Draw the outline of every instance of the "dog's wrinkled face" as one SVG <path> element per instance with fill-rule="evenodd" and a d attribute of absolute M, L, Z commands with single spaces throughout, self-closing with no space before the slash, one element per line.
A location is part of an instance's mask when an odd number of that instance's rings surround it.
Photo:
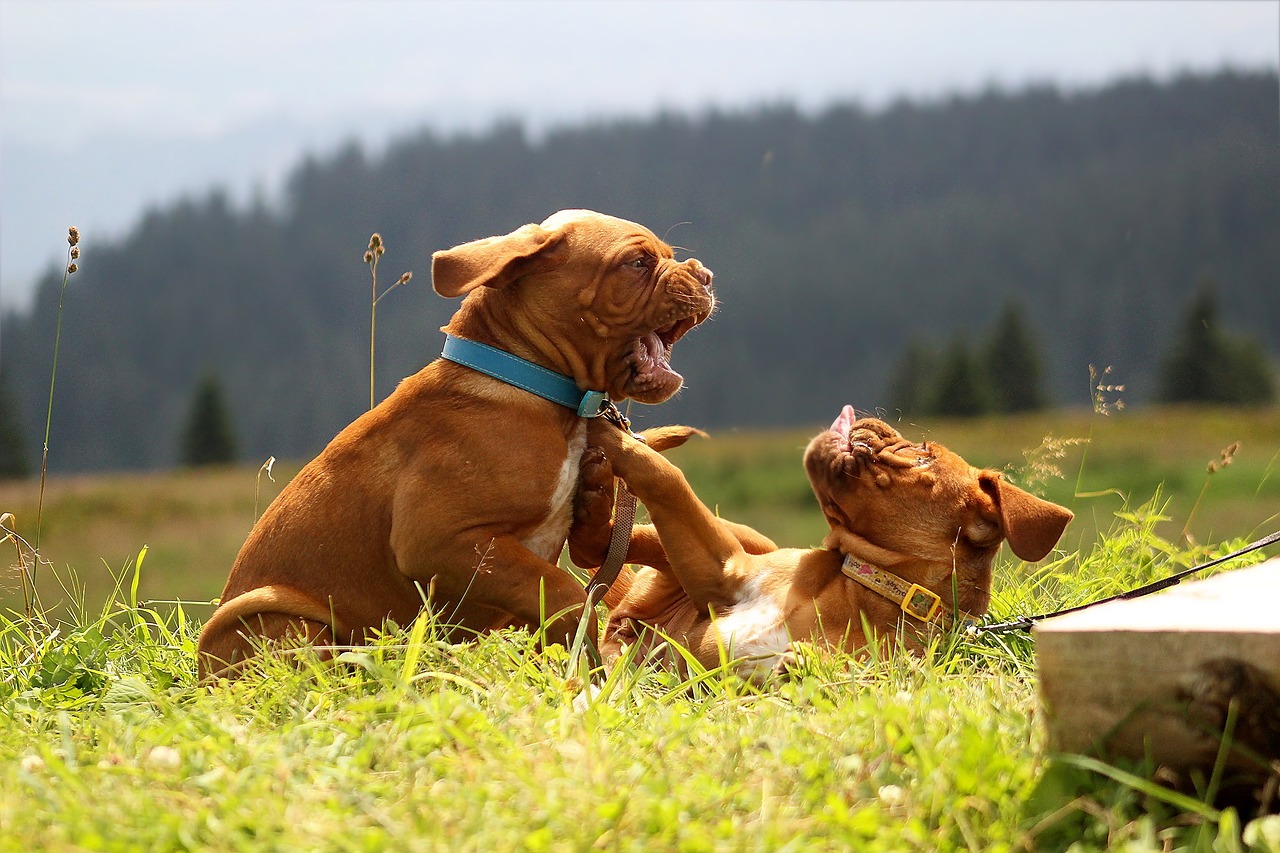
<path fill-rule="evenodd" d="M 670 365 L 673 345 L 713 311 L 712 273 L 696 260 L 675 261 L 673 249 L 642 225 L 590 211 L 560 211 L 538 225 L 527 225 L 508 235 L 474 242 L 434 255 L 433 284 L 446 297 L 474 291 L 467 300 L 484 300 L 487 310 L 526 341 L 542 342 L 555 350 L 557 357 L 582 388 L 605 391 L 614 399 L 632 398 L 645 403 L 663 402 L 679 390 L 684 380 Z"/>
<path fill-rule="evenodd" d="M 943 446 L 931 442 L 911 443 L 885 422 L 872 418 L 858 419 L 852 407 L 846 406 L 829 430 L 814 437 L 805 453 L 805 469 L 832 531 L 829 541 L 836 544 L 850 536 L 903 559 L 955 565 L 961 591 L 961 606 L 973 613 L 984 612 L 989 602 L 990 566 L 1001 542 L 1007 538 L 1016 556 L 1029 561 L 1041 560 L 1055 546 L 1072 515 L 1068 510 L 1036 497 L 1004 481 L 998 472 L 976 468 Z"/>

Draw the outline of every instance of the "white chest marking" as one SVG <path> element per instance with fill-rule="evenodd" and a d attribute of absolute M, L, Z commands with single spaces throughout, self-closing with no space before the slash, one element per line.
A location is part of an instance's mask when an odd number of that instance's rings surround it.
<path fill-rule="evenodd" d="M 561 466 L 550 498 L 548 512 L 541 524 L 521 542 L 527 549 L 548 562 L 556 562 L 567 538 L 572 519 L 573 500 L 577 484 L 582 455 L 586 445 L 587 428 L 585 420 L 580 420 L 569 440 L 566 459 Z"/>
<path fill-rule="evenodd" d="M 744 676 L 765 675 L 789 648 L 791 639 L 786 630 L 783 611 L 774 599 L 766 593 L 761 582 L 764 576 L 756 576 L 743 587 L 738 602 L 716 620 L 716 627 L 731 657 L 747 657 L 758 658 L 741 664 L 740 671 Z"/>

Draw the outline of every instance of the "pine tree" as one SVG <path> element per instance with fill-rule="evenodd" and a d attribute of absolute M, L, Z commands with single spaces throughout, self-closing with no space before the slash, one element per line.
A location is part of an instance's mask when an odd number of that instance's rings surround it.
<path fill-rule="evenodd" d="M 936 368 L 936 354 L 926 345 L 917 340 L 911 340 L 891 373 L 886 395 L 889 400 L 889 411 L 905 416 L 927 415 L 932 413 L 934 383 L 933 378 Z"/>
<path fill-rule="evenodd" d="M 1033 411 L 1044 409 L 1047 403 L 1041 357 L 1034 337 L 1029 330 L 1022 305 L 1011 301 L 1006 303 L 985 352 L 985 364 L 990 380 L 995 410 L 1006 413 Z"/>
<path fill-rule="evenodd" d="M 1209 403 L 1231 405 L 1265 405 L 1275 400 L 1275 383 L 1274 372 L 1263 349 L 1251 339 L 1229 333 L 1221 328 L 1215 282 L 1205 277 L 1192 298 L 1170 352 L 1163 363 L 1159 399 L 1168 403 Z"/>
<path fill-rule="evenodd" d="M 1274 403 L 1277 397 L 1276 371 L 1263 348 L 1254 338 L 1233 335 L 1228 341 L 1230 372 L 1224 384 L 1224 396 L 1229 400 L 1248 406 L 1265 406 Z"/>
<path fill-rule="evenodd" d="M 18 414 L 16 400 L 10 391 L 6 374 L 0 369 L 0 480 L 25 478 L 31 474 L 31 466 L 26 450 L 26 444 Z"/>
<path fill-rule="evenodd" d="M 182 459 L 184 466 L 197 467 L 230 463 L 236 460 L 238 452 L 229 412 L 221 385 L 215 373 L 210 371 L 203 376 L 197 387 L 187 423 L 182 436 Z"/>
<path fill-rule="evenodd" d="M 991 408 L 991 393 L 986 374 L 973 354 L 969 345 L 963 337 L 957 336 L 952 342 L 942 360 L 941 367 L 937 374 L 937 385 L 934 398 L 934 414 L 947 417 L 974 417 L 987 413 Z"/>

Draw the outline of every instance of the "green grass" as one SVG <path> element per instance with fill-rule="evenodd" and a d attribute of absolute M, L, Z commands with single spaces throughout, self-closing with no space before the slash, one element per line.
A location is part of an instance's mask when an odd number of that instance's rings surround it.
<path fill-rule="evenodd" d="M 115 602 L 54 629 L 17 620 L 0 622 L 0 771 L 8 781 L 0 795 L 0 843 L 5 849 L 230 850 L 780 849 L 949 850 L 1098 849 L 1238 849 L 1239 818 L 1190 795 L 1191 808 L 1149 781 L 1150 767 L 1122 782 L 1046 753 L 1036 710 L 1033 649 L 1026 636 L 949 638 L 922 660 L 900 655 L 870 662 L 812 651 L 804 656 L 798 676 L 756 688 L 718 670 L 688 679 L 624 665 L 607 678 L 589 672 L 583 656 L 557 649 L 540 655 L 528 634 L 512 631 L 459 647 L 443 643 L 427 618 L 344 657 L 341 667 L 270 660 L 237 685 L 206 688 L 194 685 L 194 622 L 131 602 L 133 572 L 125 572 Z M 1138 508 L 1089 554 L 1041 567 L 1007 564 L 996 608 L 1010 614 L 1029 602 L 1056 607 L 1159 575 L 1190 558 L 1154 535 L 1151 509 Z M 1279 828 L 1274 819 L 1251 826 L 1250 837 Z"/>
<path fill-rule="evenodd" d="M 50 480 L 43 544 L 51 556 L 68 540 L 103 536 L 95 557 L 62 556 L 58 576 L 90 586 L 80 604 L 60 607 L 50 624 L 9 613 L 0 628 L 0 850 L 588 850 L 1060 850 L 1239 850 L 1280 848 L 1280 815 L 1252 822 L 1210 801 L 1205 782 L 1177 794 L 1152 782 L 1154 767 L 1097 764 L 1047 752 L 1036 702 L 1034 645 L 1025 634 L 947 638 L 922 659 L 900 655 L 869 661 L 816 652 L 804 655 L 798 676 L 753 687 L 718 669 L 688 678 L 623 665 L 608 676 L 590 672 L 580 652 L 537 652 L 528 634 L 504 632 L 468 645 L 448 645 L 427 618 L 346 655 L 340 667 L 268 661 L 238 685 L 209 688 L 194 684 L 194 640 L 208 607 L 148 603 L 215 595 L 230 562 L 183 572 L 192 552 L 239 545 L 254 515 L 255 471 L 238 469 L 210 473 Z M 997 618 L 1081 603 L 1164 575 L 1276 525 L 1276 415 L 1225 417 L 1207 437 L 1196 424 L 1217 414 L 1175 412 L 1134 425 L 1081 416 L 1066 427 L 1039 418 L 938 425 L 928 434 L 983 465 L 1019 465 L 1045 434 L 1094 429 L 1082 479 L 1087 490 L 1115 489 L 1129 496 L 1068 497 L 1091 532 L 1071 534 L 1064 553 L 1033 567 L 1005 555 L 998 566 L 993 612 Z M 722 436 L 684 448 L 677 458 L 708 502 L 790 544 L 817 541 L 798 456 L 808 434 Z M 1191 528 L 1207 548 L 1178 540 L 1210 459 L 1235 439 L 1244 444 L 1232 467 L 1215 474 Z M 1069 455 L 1042 492 L 1073 488 L 1079 472 Z M 1120 479 L 1121 470 L 1184 481 L 1175 491 Z M 6 486 L 0 509 L 17 505 L 21 490 Z M 144 541 L 151 544 L 140 567 L 135 556 Z"/>

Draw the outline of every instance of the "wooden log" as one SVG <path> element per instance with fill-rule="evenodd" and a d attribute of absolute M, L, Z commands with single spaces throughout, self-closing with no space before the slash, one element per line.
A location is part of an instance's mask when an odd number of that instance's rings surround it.
<path fill-rule="evenodd" d="M 1211 767 L 1218 754 L 1231 699 L 1235 698 L 1233 741 L 1273 759 L 1280 758 L 1280 557 L 1257 565 L 1189 582 L 1143 598 L 1113 602 L 1041 622 L 1035 626 L 1041 708 L 1045 716 L 1051 750 L 1114 758 L 1153 759 L 1156 763 L 1182 769 Z M 1230 764 L 1238 768 L 1258 765 L 1234 749 Z"/>

